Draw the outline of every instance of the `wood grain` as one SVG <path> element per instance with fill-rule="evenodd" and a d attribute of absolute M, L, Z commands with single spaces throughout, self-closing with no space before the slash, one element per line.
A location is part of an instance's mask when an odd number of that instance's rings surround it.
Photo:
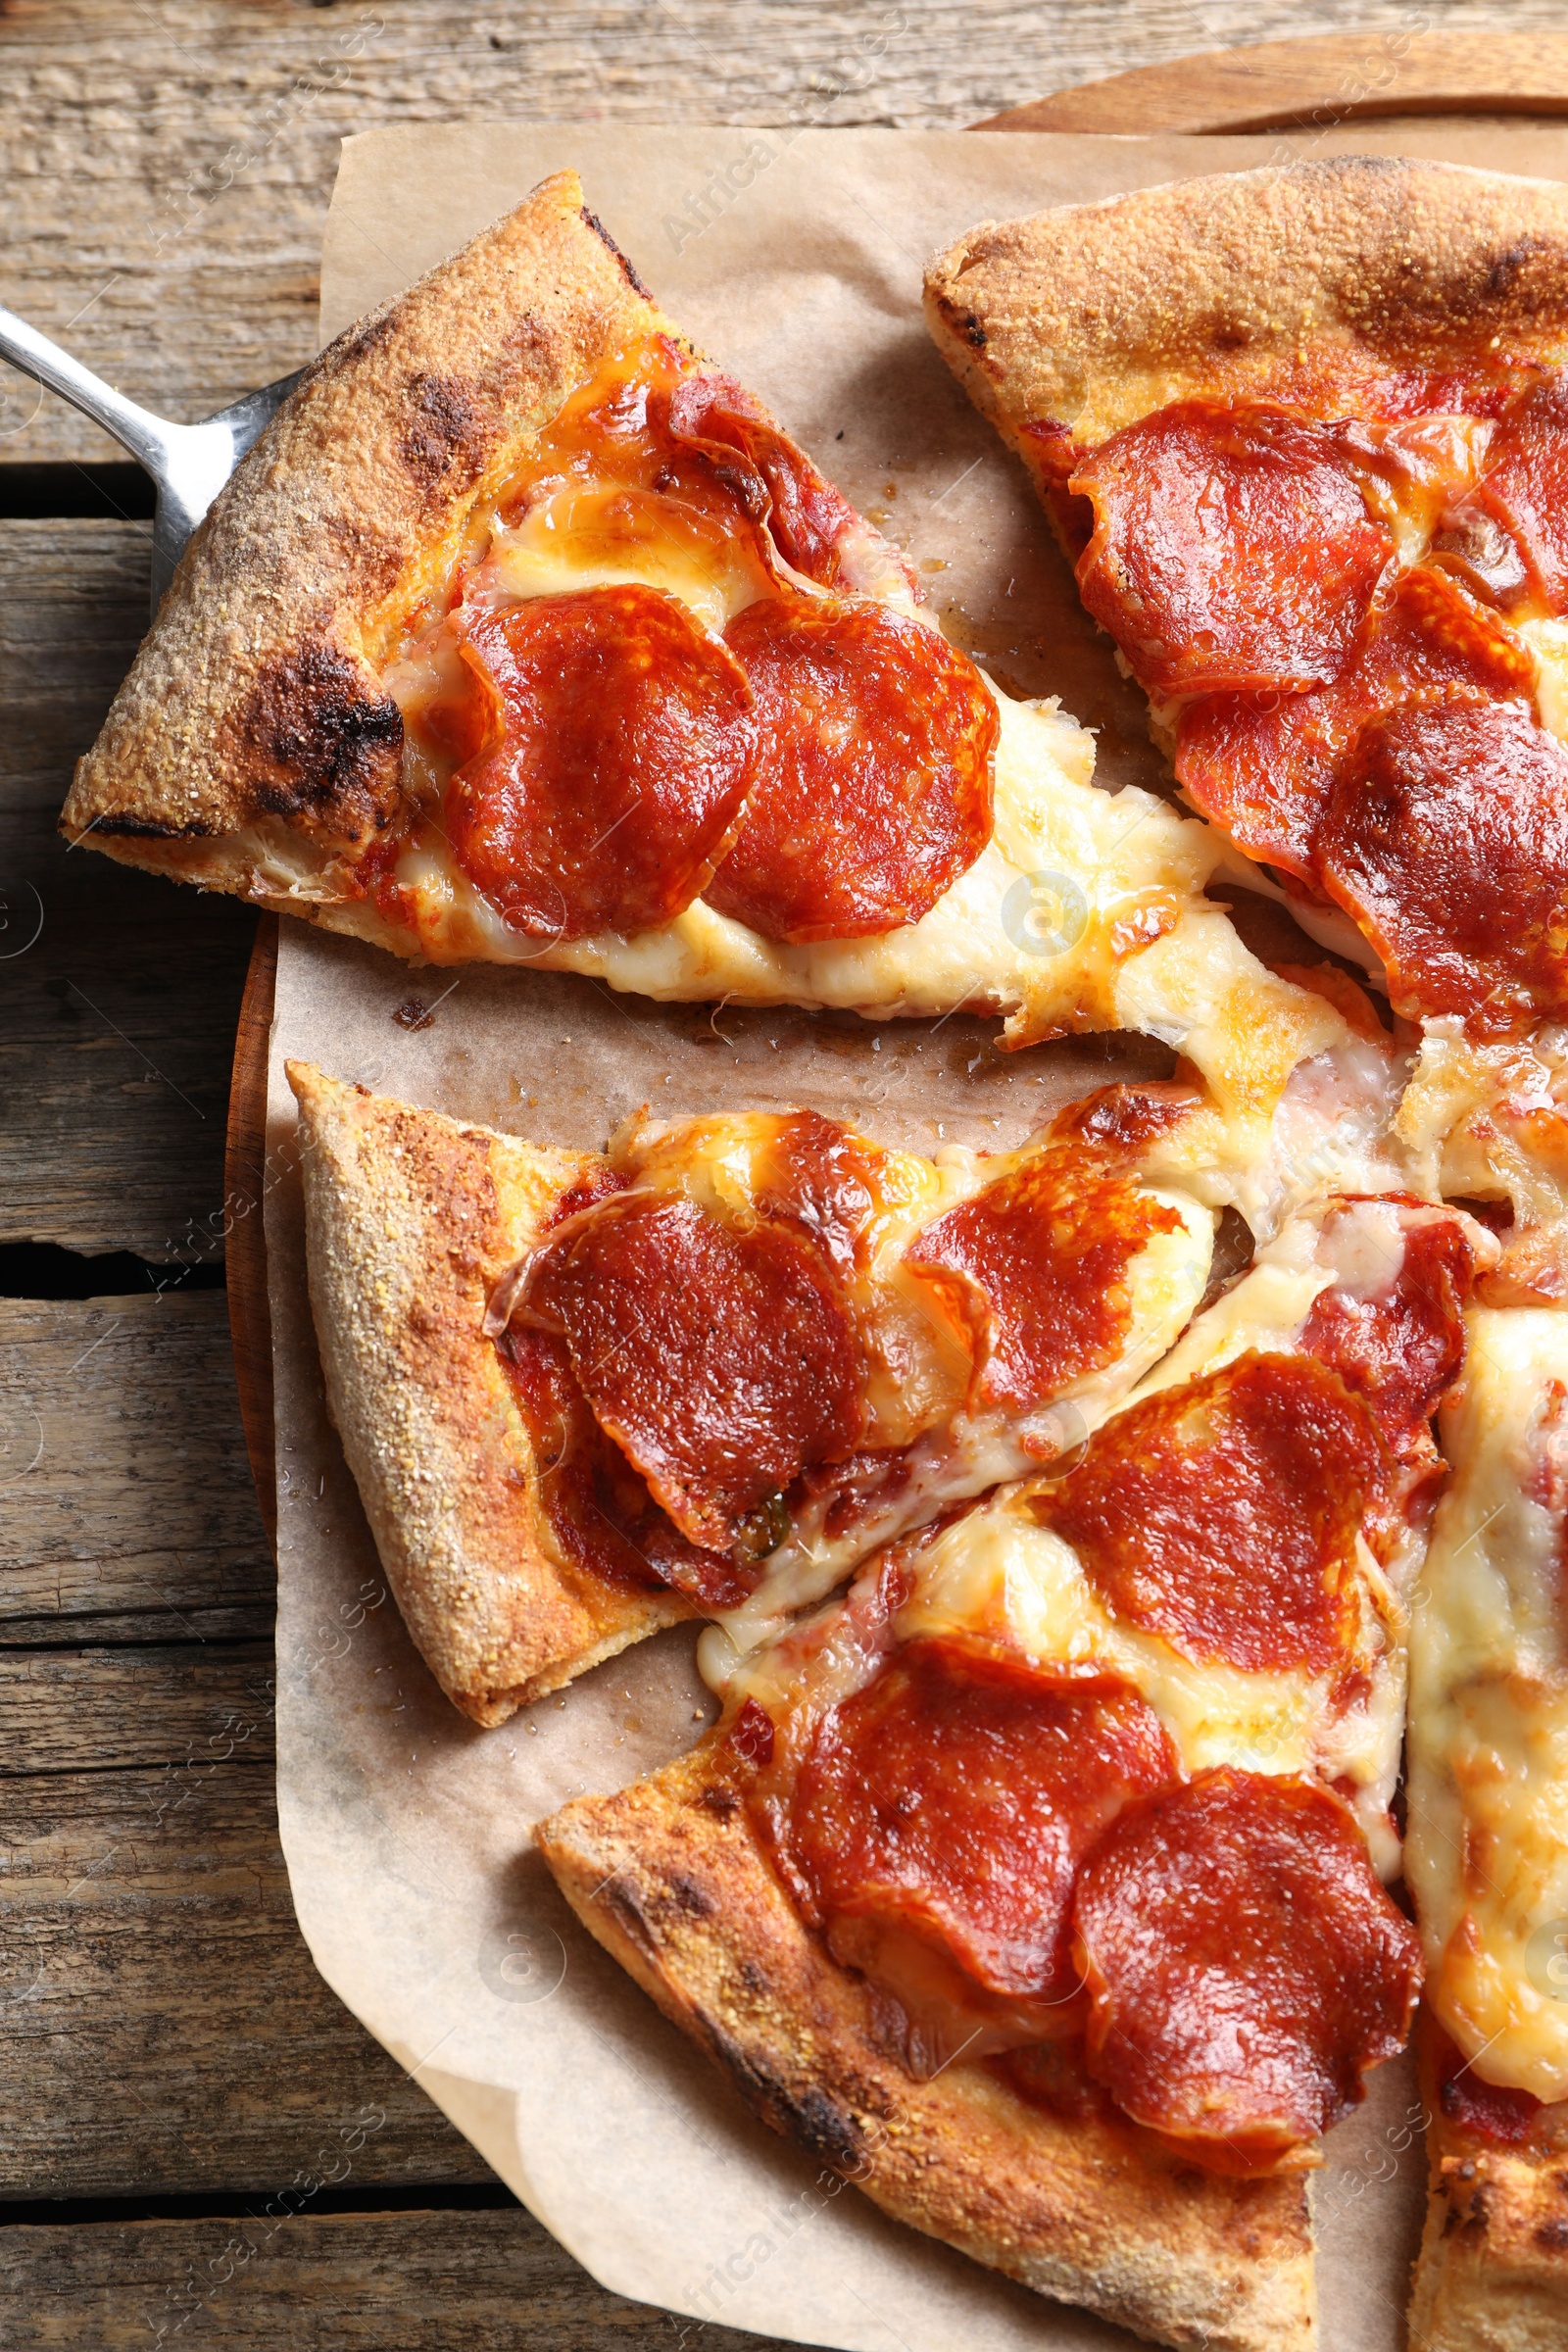
<path fill-rule="evenodd" d="M 1040 93 L 1215 44 L 1336 29 L 1351 15 L 1366 33 L 1409 34 L 1406 2 L 1301 10 L 1291 0 L 500 0 L 478 12 L 462 0 L 389 0 L 318 9 L 280 0 L 161 0 L 156 12 L 127 0 L 13 0 L 0 19 L 0 151 L 8 202 L 0 299 L 74 348 L 88 365 L 169 414 L 191 418 L 302 363 L 313 347 L 320 235 L 341 136 L 385 122 L 456 119 L 855 123 L 958 127 Z M 0 464 L 106 456 L 113 445 L 61 403 L 1 372 Z M 1517 37 L 1561 30 L 1560 0 L 1511 0 L 1507 24 Z M 1486 0 L 1447 0 L 1445 32 L 1486 25 L 1496 12 Z M 1108 127 L 1140 126 L 1123 108 Z"/>
<path fill-rule="evenodd" d="M 0 1839 L 7 1850 L 0 1940 L 0 2199 L 218 2187 L 270 2190 L 314 2160 L 324 2131 L 370 2101 L 386 2114 L 355 2164 L 360 2181 L 485 2181 L 491 2177 L 479 2158 L 338 2002 L 315 1971 L 294 1920 L 273 1807 L 270 1642 L 0 1653 L 0 1712 L 7 1724 L 8 1774 L 0 1778 Z"/>
<path fill-rule="evenodd" d="M 236 2208 L 232 2216 L 64 2229 L 0 2230 L 0 2251 L 12 2315 L 23 2327 L 6 2337 L 17 2352 L 111 2352 L 154 2345 L 166 2325 L 165 2344 L 251 2352 L 309 2346 L 309 2352 L 786 2352 L 775 2339 L 679 2320 L 609 2293 L 586 2276 L 524 2210 L 275 2217 L 282 2204 L 274 2198 L 272 2213 Z"/>
<path fill-rule="evenodd" d="M 260 1523 L 239 1425 L 223 1296 L 216 1292 L 183 1293 L 173 1268 L 169 1289 L 130 1298 L 39 1303 L 0 1299 L 0 1648 L 70 1642 L 209 1641 L 271 1635 L 273 1600 L 272 1560 Z M 79 1744 L 59 1759 L 65 1766 L 82 1758 Z"/>
<path fill-rule="evenodd" d="M 1117 133 L 1134 122 L 1141 132 L 1235 133 L 1418 114 L 1568 116 L 1568 35 L 1559 30 L 1416 31 L 1408 17 L 1398 24 L 1333 36 L 1272 42 L 1203 53 L 1134 70 L 1013 108 L 975 127 L 1040 132 Z"/>
<path fill-rule="evenodd" d="M 0 1241 L 39 1240 L 93 1253 L 127 1249 L 161 1261 L 221 1254 L 222 1165 L 229 1056 L 256 915 L 237 904 L 131 872 L 59 839 L 54 826 L 74 760 L 91 741 L 145 624 L 146 532 L 135 524 L 76 520 L 0 522 L 0 672 L 6 679 L 6 721 L 0 736 L 0 952 L 7 1016 L 0 1028 Z"/>

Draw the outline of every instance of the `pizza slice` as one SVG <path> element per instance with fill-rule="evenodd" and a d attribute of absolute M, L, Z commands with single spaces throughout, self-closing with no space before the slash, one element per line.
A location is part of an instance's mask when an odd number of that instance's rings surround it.
<path fill-rule="evenodd" d="M 408 1629 L 448 1695 L 478 1722 L 493 1723 L 667 1622 L 729 1611 L 742 1641 L 841 1583 L 864 1552 L 997 1482 L 1070 1451 L 1178 1338 L 1208 1286 L 1218 1212 L 1184 1182 L 1174 1137 L 1210 1116 L 1196 1090 L 1175 1084 L 1104 1089 L 1016 1151 L 988 1156 L 952 1148 L 933 1163 L 808 1111 L 625 1123 L 603 1155 L 552 1151 L 383 1098 L 290 1063 L 300 1118 L 310 1289 L 330 1410 Z"/>
<path fill-rule="evenodd" d="M 1568 1003 L 1568 194 L 1562 187 L 1407 160 L 1348 158 L 1198 180 L 978 229 L 932 265 L 926 300 L 934 335 L 969 392 L 1027 464 L 1093 614 L 1151 702 L 1152 729 L 1188 801 L 1267 873 L 1313 937 L 1360 960 L 1427 1038 L 1407 1128 L 1440 1155 L 1453 1128 L 1488 1196 L 1510 1200 L 1518 1231 L 1505 1273 L 1512 1295 L 1568 1298 L 1559 1151 L 1519 1147 L 1519 1122 L 1568 1092 L 1560 1036 Z"/>
<path fill-rule="evenodd" d="M 1381 1886 L 1399 1859 L 1391 1812 L 1402 1732 L 1406 1608 L 1441 1466 L 1427 1421 L 1463 1356 L 1463 1303 L 1489 1239 L 1457 1212 L 1406 1200 L 1337 1200 L 1291 1226 L 1079 1453 L 875 1554 L 843 1596 L 752 1650 L 704 1650 L 723 1714 L 694 1752 L 617 1795 L 573 1801 L 537 1831 L 545 1859 L 587 1927 L 725 2073 L 755 2112 L 894 2214 L 1024 2281 L 1172 2344 L 1275 2352 L 1315 2342 L 1306 2174 L 1320 2133 L 1361 2097 L 1364 2072 L 1402 2047 L 1421 1970 L 1416 1936 Z"/>
<path fill-rule="evenodd" d="M 1563 1582 L 1568 1516 L 1568 1313 L 1560 1309 L 1474 1308 L 1464 1377 L 1445 1410 L 1440 1432 L 1454 1474 L 1438 1512 L 1412 1625 L 1406 1866 L 1427 1956 L 1427 2019 L 1422 2037 L 1432 2197 L 1412 2311 L 1412 2336 L 1432 2352 L 1542 2352 L 1568 2339 L 1568 1590 Z"/>
<path fill-rule="evenodd" d="M 879 1015 L 995 1011 L 1018 1046 L 1071 1030 L 1152 1027 L 1190 1056 L 1231 1103 L 1274 1101 L 1293 1067 L 1343 1035 L 1328 1006 L 1264 970 L 1203 890 L 1228 856 L 1218 838 L 1148 794 L 1094 787 L 1092 740 L 1057 708 L 1003 696 L 930 619 L 912 569 L 844 499 L 751 394 L 689 347 L 562 174 L 414 288 L 344 335 L 318 361 L 212 508 L 67 800 L 62 829 L 124 861 L 220 889 L 438 964 L 473 959 L 575 970 L 656 998 L 832 1005 Z"/>

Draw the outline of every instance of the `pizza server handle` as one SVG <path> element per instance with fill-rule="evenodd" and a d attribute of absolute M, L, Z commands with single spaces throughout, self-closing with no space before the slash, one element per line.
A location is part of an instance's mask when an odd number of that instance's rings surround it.
<path fill-rule="evenodd" d="M 150 608 L 155 614 L 188 538 L 233 470 L 296 384 L 303 369 L 260 389 L 194 426 L 167 421 L 121 394 L 28 323 L 0 306 L 0 356 L 25 374 L 66 399 L 108 431 L 141 464 L 157 485 Z"/>

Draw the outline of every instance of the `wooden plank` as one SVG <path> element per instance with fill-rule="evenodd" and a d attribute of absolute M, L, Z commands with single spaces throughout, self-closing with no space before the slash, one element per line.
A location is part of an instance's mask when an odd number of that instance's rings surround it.
<path fill-rule="evenodd" d="M 7 722 L 0 740 L 0 810 L 40 810 L 53 823 L 76 759 L 88 748 L 146 629 L 151 537 L 148 523 L 77 519 L 0 522 L 0 673 L 4 676 Z"/>
<path fill-rule="evenodd" d="M 358 2181 L 488 2181 L 484 2163 L 343 2008 L 314 1969 L 294 1920 L 277 1834 L 272 1776 L 270 1643 L 0 1654 L 0 1713 L 7 1725 L 7 1771 L 0 1779 L 0 1848 L 6 1853 L 0 1926 L 0 2198 L 121 2195 L 156 2189 L 272 2189 L 315 2161 L 324 2126 L 373 2102 L 386 2116 L 355 2161 Z"/>
<path fill-rule="evenodd" d="M 1128 72 L 1019 106 L 976 127 L 1057 132 L 1120 132 L 1133 122 L 1142 133 L 1245 131 L 1316 125 L 1343 121 L 1438 114 L 1563 116 L 1568 113 L 1568 37 L 1545 18 L 1538 30 L 1422 31 L 1405 16 L 1384 27 L 1208 52 Z"/>
<path fill-rule="evenodd" d="M 218 2344 L 229 2352 L 274 2352 L 306 2344 L 315 2352 L 786 2352 L 776 2339 L 677 2319 L 603 2290 L 522 2209 L 279 2216 L 288 2206 L 279 2194 L 271 2208 L 191 2220 L 0 2230 L 0 2260 L 7 2277 L 7 2343 L 19 2352 L 107 2352 L 113 2347 Z M 323 2119 L 330 2148 L 346 2117 Z"/>
<path fill-rule="evenodd" d="M 274 1584 L 270 1553 L 260 1524 L 238 1414 L 223 1293 L 183 1293 L 172 1268 L 170 1289 L 133 1298 L 41 1303 L 0 1299 L 0 1646 L 37 1642 L 270 1638 Z M 68 1737 L 62 1763 L 85 1761 L 80 1727 Z"/>
<path fill-rule="evenodd" d="M 272 1776 L 270 1559 L 256 1511 L 235 1399 L 223 1295 L 172 1290 L 156 1297 L 44 1304 L 0 1300 L 0 1716 L 8 1730 L 0 1800 L 0 1848 L 7 1855 L 0 1924 L 0 2196 L 112 2194 L 149 2187 L 269 2187 L 314 2157 L 321 2118 L 374 2099 L 388 2115 L 360 2174 L 370 2180 L 487 2180 L 487 2168 L 342 2008 L 314 1970 L 294 1923 L 276 1827 Z M 82 1637 L 116 1647 L 65 1647 Z"/>
<path fill-rule="evenodd" d="M 227 1760 L 238 1753 L 265 1772 L 272 1759 L 272 1648 L 270 1642 L 245 1639 L 223 1642 L 186 1642 L 129 1646 L 6 1648 L 0 1651 L 0 1717 L 8 1727 L 8 1757 L 3 1777 L 18 1789 L 39 1776 L 97 1774 L 127 1776 L 166 1774 L 178 1785 L 192 1758 Z"/>
<path fill-rule="evenodd" d="M 72 346 L 97 370 L 173 416 L 195 416 L 302 363 L 313 346 L 320 234 L 341 136 L 385 122 L 470 118 L 962 125 L 1044 91 L 1191 49 L 1198 21 L 1184 0 L 1151 0 L 1122 11 L 1017 0 L 914 0 L 846 10 L 834 0 L 501 0 L 477 13 L 461 0 L 399 0 L 328 10 L 239 0 L 163 0 L 156 12 L 117 0 L 53 0 L 0 15 L 0 160 L 9 198 L 0 299 Z M 57 400 L 3 377 L 11 396 L 0 416 L 0 464 L 107 456 L 113 445 Z M 1296 28 L 1295 0 L 1210 0 L 1200 18 L 1206 41 L 1261 41 Z M 1523 39 L 1561 26 L 1558 0 L 1511 0 L 1509 27 Z M 1398 3 L 1354 10 L 1370 26 L 1408 32 L 1409 9 Z M 1446 31 L 1487 23 L 1487 6 L 1458 0 L 1443 12 Z"/>
<path fill-rule="evenodd" d="M 146 531 L 139 525 L 79 520 L 0 522 L 0 667 L 7 680 L 7 724 L 0 736 L 0 938 L 8 1013 L 0 1039 L 0 1241 L 40 1239 L 91 1253 L 127 1249 L 159 1260 L 221 1255 L 224 1123 L 232 1038 L 256 915 L 236 903 L 131 872 L 61 840 L 53 827 L 76 757 L 89 745 L 145 625 Z"/>

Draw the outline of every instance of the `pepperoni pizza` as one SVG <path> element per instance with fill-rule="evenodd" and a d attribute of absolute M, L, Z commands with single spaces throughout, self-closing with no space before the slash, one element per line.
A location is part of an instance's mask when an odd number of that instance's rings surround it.
<path fill-rule="evenodd" d="M 1465 1303 L 1498 1258 L 1496 1238 L 1459 1209 L 1390 1189 L 1298 1201 L 1238 1279 L 1218 1262 L 1214 1108 L 1186 1083 L 1111 1087 L 1071 1105 L 1018 1152 L 918 1158 L 808 1110 L 627 1123 L 601 1155 L 549 1151 L 347 1086 L 296 1062 L 312 1294 L 329 1403 L 407 1625 L 454 1703 L 488 1725 L 664 1624 L 697 1618 L 720 1722 L 694 1753 L 617 1797 L 573 1804 L 539 1832 L 546 1858 L 591 1930 L 726 2069 L 760 2114 L 900 2217 L 1034 2284 L 1166 2340 L 1272 2352 L 1312 2342 L 1311 2234 L 1303 2184 L 1320 2133 L 1360 2099 L 1365 2072 L 1402 2047 L 1422 1964 L 1419 1939 L 1382 1889 L 1401 1865 L 1396 1812 L 1412 1599 L 1422 1642 L 1482 1498 L 1446 1501 L 1422 1574 L 1443 1464 L 1430 1417 L 1467 1412 Z M 1446 1984 L 1443 1901 L 1422 1893 L 1428 1961 Z M 1553 1317 L 1479 1313 L 1525 1335 Z"/>
<path fill-rule="evenodd" d="M 635 1788 L 569 1806 L 539 1833 L 546 1858 L 589 1927 L 773 2123 L 894 2213 L 1010 2274 L 1175 2344 L 1304 2352 L 1314 2329 L 1306 2176 L 1320 2136 L 1404 2040 L 1425 1957 L 1437 2173 L 1418 2304 L 1434 2345 L 1550 2341 L 1566 2301 L 1564 1979 L 1563 1401 L 1567 1391 L 1568 933 L 1568 201 L 1558 189 L 1361 160 L 1185 185 L 977 232 L 934 268 L 929 299 L 943 348 L 1025 459 L 1199 816 L 1093 787 L 1091 743 L 1058 710 L 1004 697 L 930 621 L 911 572 L 748 392 L 689 348 L 596 223 L 569 172 L 325 354 L 212 512 L 67 804 L 66 828 L 123 859 L 237 893 L 413 956 L 570 968 L 654 996 L 1003 1014 L 1015 1046 L 1079 1028 L 1144 1028 L 1187 1057 L 1173 1081 L 1093 1096 L 1012 1152 L 916 1157 L 808 1110 L 626 1125 L 600 1154 L 552 1151 L 289 1068 L 301 1110 L 311 1289 L 330 1406 L 408 1627 L 454 1703 L 487 1725 L 662 1626 L 695 1618 L 720 1720 L 696 1751 Z M 1387 1032 L 1340 966 L 1266 970 L 1203 891 L 1246 871 L 1382 985 L 1405 1027 Z M 1420 1938 L 1389 1899 L 1408 1647 L 1412 1685 L 1409 1851 Z M 1015 907 L 1045 871 L 1079 895 L 1083 923 L 1046 956 Z M 1227 1287 L 1215 1236 L 1227 1207 L 1251 1226 L 1251 1268 Z M 1500 1241 L 1442 1196 L 1494 1202 Z"/>
<path fill-rule="evenodd" d="M 1454 1210 L 1397 1199 L 1336 1199 L 1295 1221 L 1079 1451 L 880 1551 L 843 1595 L 767 1642 L 704 1652 L 723 1702 L 719 1725 L 692 1754 L 619 1795 L 574 1801 L 537 1833 L 546 1860 L 589 1928 L 727 2074 L 756 2111 L 892 2212 L 1013 2276 L 1167 2342 L 1278 2352 L 1315 2339 L 1305 2180 L 1320 2133 L 1361 2098 L 1365 2073 L 1402 2047 L 1422 1969 L 1418 1939 L 1380 1883 L 1399 1867 L 1393 1799 L 1403 1725 L 1405 1627 L 1441 1465 L 1427 1423 L 1464 1355 L 1463 1305 L 1491 1239 Z"/>
<path fill-rule="evenodd" d="M 72 840 L 439 964 L 474 959 L 581 971 L 654 998 L 835 1005 L 873 1015 L 997 1012 L 1014 1046 L 1074 1030 L 1154 1027 L 1194 1060 L 1226 1103 L 1273 1103 L 1294 1068 L 1346 1036 L 1329 1006 L 1263 969 L 1203 892 L 1229 856 L 1221 837 L 1145 794 L 1095 789 L 1093 740 L 1056 707 L 1004 696 L 931 620 L 913 572 L 744 388 L 691 349 L 586 209 L 573 172 L 547 180 L 516 212 L 324 353 L 213 506 L 74 785 L 61 823 Z M 1042 953 L 1039 878 L 1072 910 Z"/>
<path fill-rule="evenodd" d="M 976 230 L 932 266 L 926 300 L 935 337 L 975 399 L 1025 460 L 1076 572 L 1082 599 L 1151 701 L 1153 730 L 1188 801 L 1264 870 L 1312 936 L 1360 958 L 1425 1042 L 1403 1126 L 1432 1154 L 1430 1174 L 1511 1203 L 1515 1232 L 1497 1297 L 1551 1301 L 1568 1296 L 1563 1191 L 1568 944 L 1568 197 L 1562 187 L 1407 160 L 1352 158 L 1187 182 Z"/>
<path fill-rule="evenodd" d="M 554 1152 L 366 1093 L 295 1062 L 288 1072 L 300 1104 L 310 1284 L 329 1404 L 406 1623 L 445 1690 L 473 1719 L 490 1725 L 667 1622 L 723 1612 L 745 1643 L 840 1584 L 865 1552 L 999 1482 L 1069 1452 L 1172 1346 L 1208 1287 L 1217 1216 L 1182 1177 L 1177 1136 L 1205 1109 L 1190 1087 L 1112 1088 L 1068 1110 L 1021 1151 L 987 1157 L 951 1149 L 938 1165 L 808 1111 L 626 1125 L 602 1156 Z"/>
<path fill-rule="evenodd" d="M 1423 2065 L 1431 2132 L 1432 2198 L 1411 2328 L 1434 2352 L 1536 2352 L 1568 2328 L 1568 1872 L 1561 1428 L 1568 1382 L 1568 198 L 1562 188 L 1404 161 L 1350 159 L 1174 186 L 976 231 L 935 265 L 926 289 L 934 332 L 956 369 L 1029 466 L 1093 613 L 1141 686 L 1186 799 L 1270 874 L 1303 927 L 1358 956 L 1422 1040 L 1395 1128 L 1424 1190 L 1494 1201 L 1504 1255 L 1482 1279 L 1464 1375 L 1444 1411 L 1443 1443 L 1453 1469 L 1414 1608 L 1409 1731 L 1409 1873 L 1429 1967 Z"/>

